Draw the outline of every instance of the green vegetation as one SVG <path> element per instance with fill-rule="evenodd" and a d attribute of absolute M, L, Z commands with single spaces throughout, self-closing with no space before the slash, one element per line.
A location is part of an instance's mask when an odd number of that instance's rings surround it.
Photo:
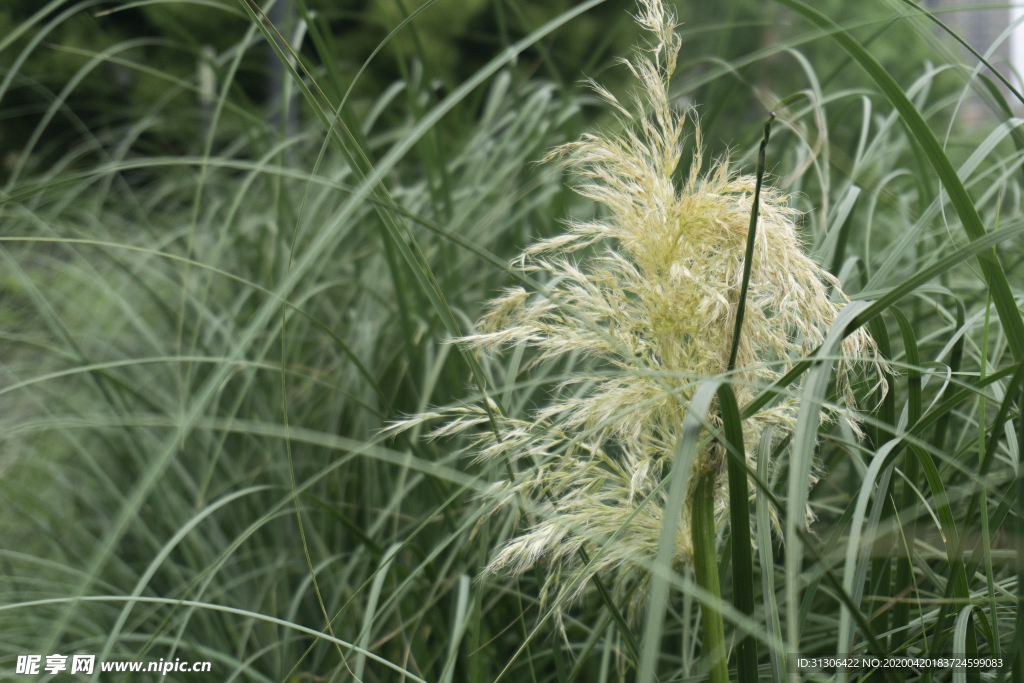
<path fill-rule="evenodd" d="M 487 352 L 452 340 L 481 332 L 488 301 L 517 285 L 534 306 L 552 305 L 569 319 L 596 320 L 595 336 L 618 334 L 595 307 L 555 296 L 621 243 L 608 238 L 572 251 L 569 262 L 526 272 L 509 263 L 532 244 L 565 233 L 564 221 L 609 221 L 611 212 L 554 163 L 537 162 L 586 132 L 621 135 L 614 107 L 579 82 L 592 75 L 634 113 L 632 75 L 617 62 L 640 38 L 627 1 L 363 2 L 180 0 L 124 3 L 15 1 L 0 8 L 0 340 L 0 634 L 0 671 L 13 677 L 18 655 L 95 654 L 99 660 L 210 660 L 213 673 L 129 674 L 142 680 L 494 682 L 765 680 L 832 676 L 795 672 L 785 653 L 995 654 L 1015 663 L 1000 674 L 966 672 L 972 680 L 1024 677 L 1024 482 L 1020 467 L 1024 398 L 1024 140 L 1011 114 L 1024 104 L 986 69 L 960 64 L 953 40 L 910 1 L 678 3 L 682 49 L 667 95 L 674 108 L 698 107 L 705 150 L 697 156 L 691 123 L 673 176 L 679 189 L 728 151 L 736 174 L 754 173 L 765 122 L 774 113 L 764 183 L 788 196 L 806 252 L 851 297 L 817 339 L 808 330 L 779 342 L 788 359 L 720 345 L 732 373 L 599 353 L 585 343 L 570 353 L 544 353 L 535 337 Z M 537 436 L 538 412 L 583 402 L 601 386 L 641 375 L 680 418 L 667 429 L 635 427 L 653 458 L 634 513 L 620 514 L 615 530 L 575 513 L 557 544 L 517 567 L 486 570 L 512 542 L 555 519 L 553 500 L 587 494 L 564 468 L 586 439 L 655 413 L 641 400 L 587 419 L 580 439 L 554 434 L 571 415 L 547 413 L 552 432 Z M 756 264 L 727 291 L 727 317 L 750 282 L 742 333 L 768 313 L 759 280 Z M 845 364 L 868 332 L 884 358 L 885 392 L 870 362 Z M 698 576 L 671 539 L 699 517 Z M 873 677 L 951 680 L 945 670 L 876 672 Z M 478 458 L 481 444 L 501 448 L 510 427 L 505 457 Z M 696 461 L 692 487 L 671 468 Z M 966 106 L 986 113 L 968 128 L 959 114 Z M 607 472 L 629 454 L 609 444 Z M 630 329 L 641 339 L 655 324 L 641 318 Z M 681 516 L 669 524 L 643 506 Z"/>

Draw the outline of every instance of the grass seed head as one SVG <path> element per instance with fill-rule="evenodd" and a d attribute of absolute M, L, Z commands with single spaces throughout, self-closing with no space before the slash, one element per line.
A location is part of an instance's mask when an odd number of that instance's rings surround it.
<path fill-rule="evenodd" d="M 714 161 L 704 170 L 699 124 L 692 111 L 680 111 L 669 99 L 668 86 L 680 49 L 673 13 L 658 0 L 641 0 L 637 20 L 653 37 L 626 65 L 640 82 L 631 112 L 598 83 L 591 86 L 616 110 L 623 131 L 612 135 L 586 135 L 548 155 L 568 165 L 579 180 L 576 191 L 606 207 L 602 219 L 569 222 L 565 233 L 528 247 L 514 264 L 551 285 L 544 294 L 513 287 L 494 300 L 477 333 L 460 341 L 470 346 L 493 351 L 521 343 L 534 350 L 536 364 L 571 354 L 584 355 L 598 371 L 578 373 L 567 383 L 589 387 L 540 409 L 527 420 L 500 418 L 502 438 L 485 429 L 473 433 L 471 449 L 478 459 L 526 459 L 533 471 L 495 486 L 492 493 L 507 503 L 522 495 L 541 502 L 542 518 L 503 547 L 488 568 L 519 574 L 543 558 L 551 563 L 550 580 L 570 598 L 582 592 L 592 574 L 611 574 L 617 593 L 632 595 L 632 612 L 642 605 L 648 574 L 641 566 L 654 559 L 661 530 L 666 488 L 639 509 L 668 472 L 667 464 L 679 440 L 686 410 L 698 380 L 727 370 L 742 277 L 744 256 L 756 178 L 731 172 L 726 158 Z M 764 185 L 736 371 L 731 376 L 740 406 L 790 368 L 790 360 L 807 354 L 821 343 L 845 300 L 837 280 L 803 253 L 795 224 L 798 214 L 780 191 Z M 787 431 L 795 422 L 795 401 L 786 400 L 744 421 L 750 467 L 762 431 L 771 424 Z M 876 354 L 873 342 L 862 330 L 845 338 L 838 382 L 852 407 L 848 378 L 851 362 Z M 447 435 L 485 422 L 484 410 L 465 409 L 434 434 Z M 685 512 L 676 541 L 676 561 L 681 566 L 692 561 L 689 519 Z M 681 184 L 673 179 L 688 132 L 695 137 L 696 151 Z M 723 472 L 724 458 L 708 447 L 694 466 Z M 578 556 L 579 546 L 589 546 L 594 562 L 585 569 Z M 726 490 L 718 486 L 718 511 L 727 509 Z"/>

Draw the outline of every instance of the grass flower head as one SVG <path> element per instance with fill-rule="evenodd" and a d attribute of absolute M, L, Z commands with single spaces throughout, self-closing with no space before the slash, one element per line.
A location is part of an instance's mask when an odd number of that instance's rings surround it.
<path fill-rule="evenodd" d="M 658 0 L 640 0 L 639 22 L 654 38 L 626 64 L 640 84 L 631 111 L 599 84 L 590 84 L 617 112 L 622 131 L 613 135 L 589 135 L 555 150 L 548 158 L 567 162 L 580 180 L 576 191 L 606 207 L 600 220 L 569 222 L 565 233 L 530 246 L 514 264 L 547 285 L 547 291 L 533 294 L 518 286 L 502 293 L 465 344 L 494 352 L 518 344 L 534 349 L 534 364 L 573 354 L 589 359 L 592 372 L 578 372 L 568 381 L 582 390 L 556 401 L 523 420 L 499 418 L 501 430 L 475 433 L 471 448 L 477 458 L 525 463 L 528 467 L 514 482 L 502 481 L 493 490 L 506 501 L 525 495 L 544 507 L 542 518 L 502 548 L 489 567 L 519 574 L 543 558 L 551 562 L 550 582 L 575 595 L 584 589 L 591 574 L 614 575 L 615 593 L 632 596 L 631 612 L 642 604 L 647 573 L 640 566 L 654 558 L 662 525 L 665 489 L 654 495 L 679 440 L 687 406 L 699 379 L 727 371 L 743 271 L 744 256 L 756 177 L 731 172 L 727 159 L 716 160 L 705 172 L 697 120 L 671 103 L 667 88 L 681 48 L 672 13 Z M 820 345 L 845 300 L 838 281 L 803 252 L 795 224 L 798 214 L 780 191 L 763 186 L 745 316 L 732 381 L 740 406 L 787 370 L 791 359 L 805 355 Z M 768 425 L 790 429 L 797 411 L 791 399 L 757 413 L 743 424 L 749 447 L 755 445 Z M 859 331 L 845 339 L 838 376 L 851 404 L 847 376 L 853 359 L 875 354 L 869 335 Z M 488 420 L 483 409 L 463 409 L 433 435 L 457 434 Z M 682 566 L 693 559 L 688 513 L 683 514 L 677 539 L 676 560 Z M 695 135 L 696 151 L 683 181 L 674 178 L 686 134 Z M 708 447 L 694 466 L 724 472 L 720 448 Z M 579 559 L 579 547 L 586 547 L 596 559 L 587 569 Z M 725 487 L 717 486 L 718 512 L 727 508 Z M 600 541 L 614 536 L 616 540 L 597 551 Z M 752 467 L 755 448 L 746 449 Z"/>

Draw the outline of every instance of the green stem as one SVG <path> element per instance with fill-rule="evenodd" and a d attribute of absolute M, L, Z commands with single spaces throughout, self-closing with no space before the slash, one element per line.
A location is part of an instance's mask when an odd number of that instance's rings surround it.
<path fill-rule="evenodd" d="M 721 593 L 718 571 L 715 537 L 714 503 L 715 475 L 713 471 L 702 471 L 697 480 L 691 503 L 691 528 L 693 548 L 693 565 L 697 583 L 716 599 L 720 599 Z M 704 658 L 710 665 L 710 683 L 729 683 L 726 655 L 723 619 L 720 611 L 716 605 L 702 603 L 701 608 L 703 628 L 703 646 Z"/>

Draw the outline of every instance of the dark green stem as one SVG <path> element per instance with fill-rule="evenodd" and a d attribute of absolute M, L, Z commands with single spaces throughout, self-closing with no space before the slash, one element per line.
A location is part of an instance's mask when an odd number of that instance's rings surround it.
<path fill-rule="evenodd" d="M 756 235 L 757 222 L 759 214 L 759 199 L 766 163 L 766 147 L 769 141 L 771 126 L 776 114 L 771 113 L 769 118 L 764 127 L 764 136 L 759 148 L 758 159 L 756 171 L 756 182 L 745 252 L 742 281 L 734 327 L 728 369 L 730 371 L 734 370 L 738 352 L 738 348 L 745 310 L 746 297 L 750 279 Z"/>
<path fill-rule="evenodd" d="M 720 600 L 721 594 L 716 552 L 714 511 L 715 471 L 701 471 L 696 482 L 691 504 L 691 529 L 693 548 L 693 566 L 697 583 L 715 599 Z M 723 619 L 720 609 L 715 604 L 701 603 L 703 630 L 703 646 L 704 658 L 710 666 L 710 683 L 729 683 L 726 654 Z"/>

